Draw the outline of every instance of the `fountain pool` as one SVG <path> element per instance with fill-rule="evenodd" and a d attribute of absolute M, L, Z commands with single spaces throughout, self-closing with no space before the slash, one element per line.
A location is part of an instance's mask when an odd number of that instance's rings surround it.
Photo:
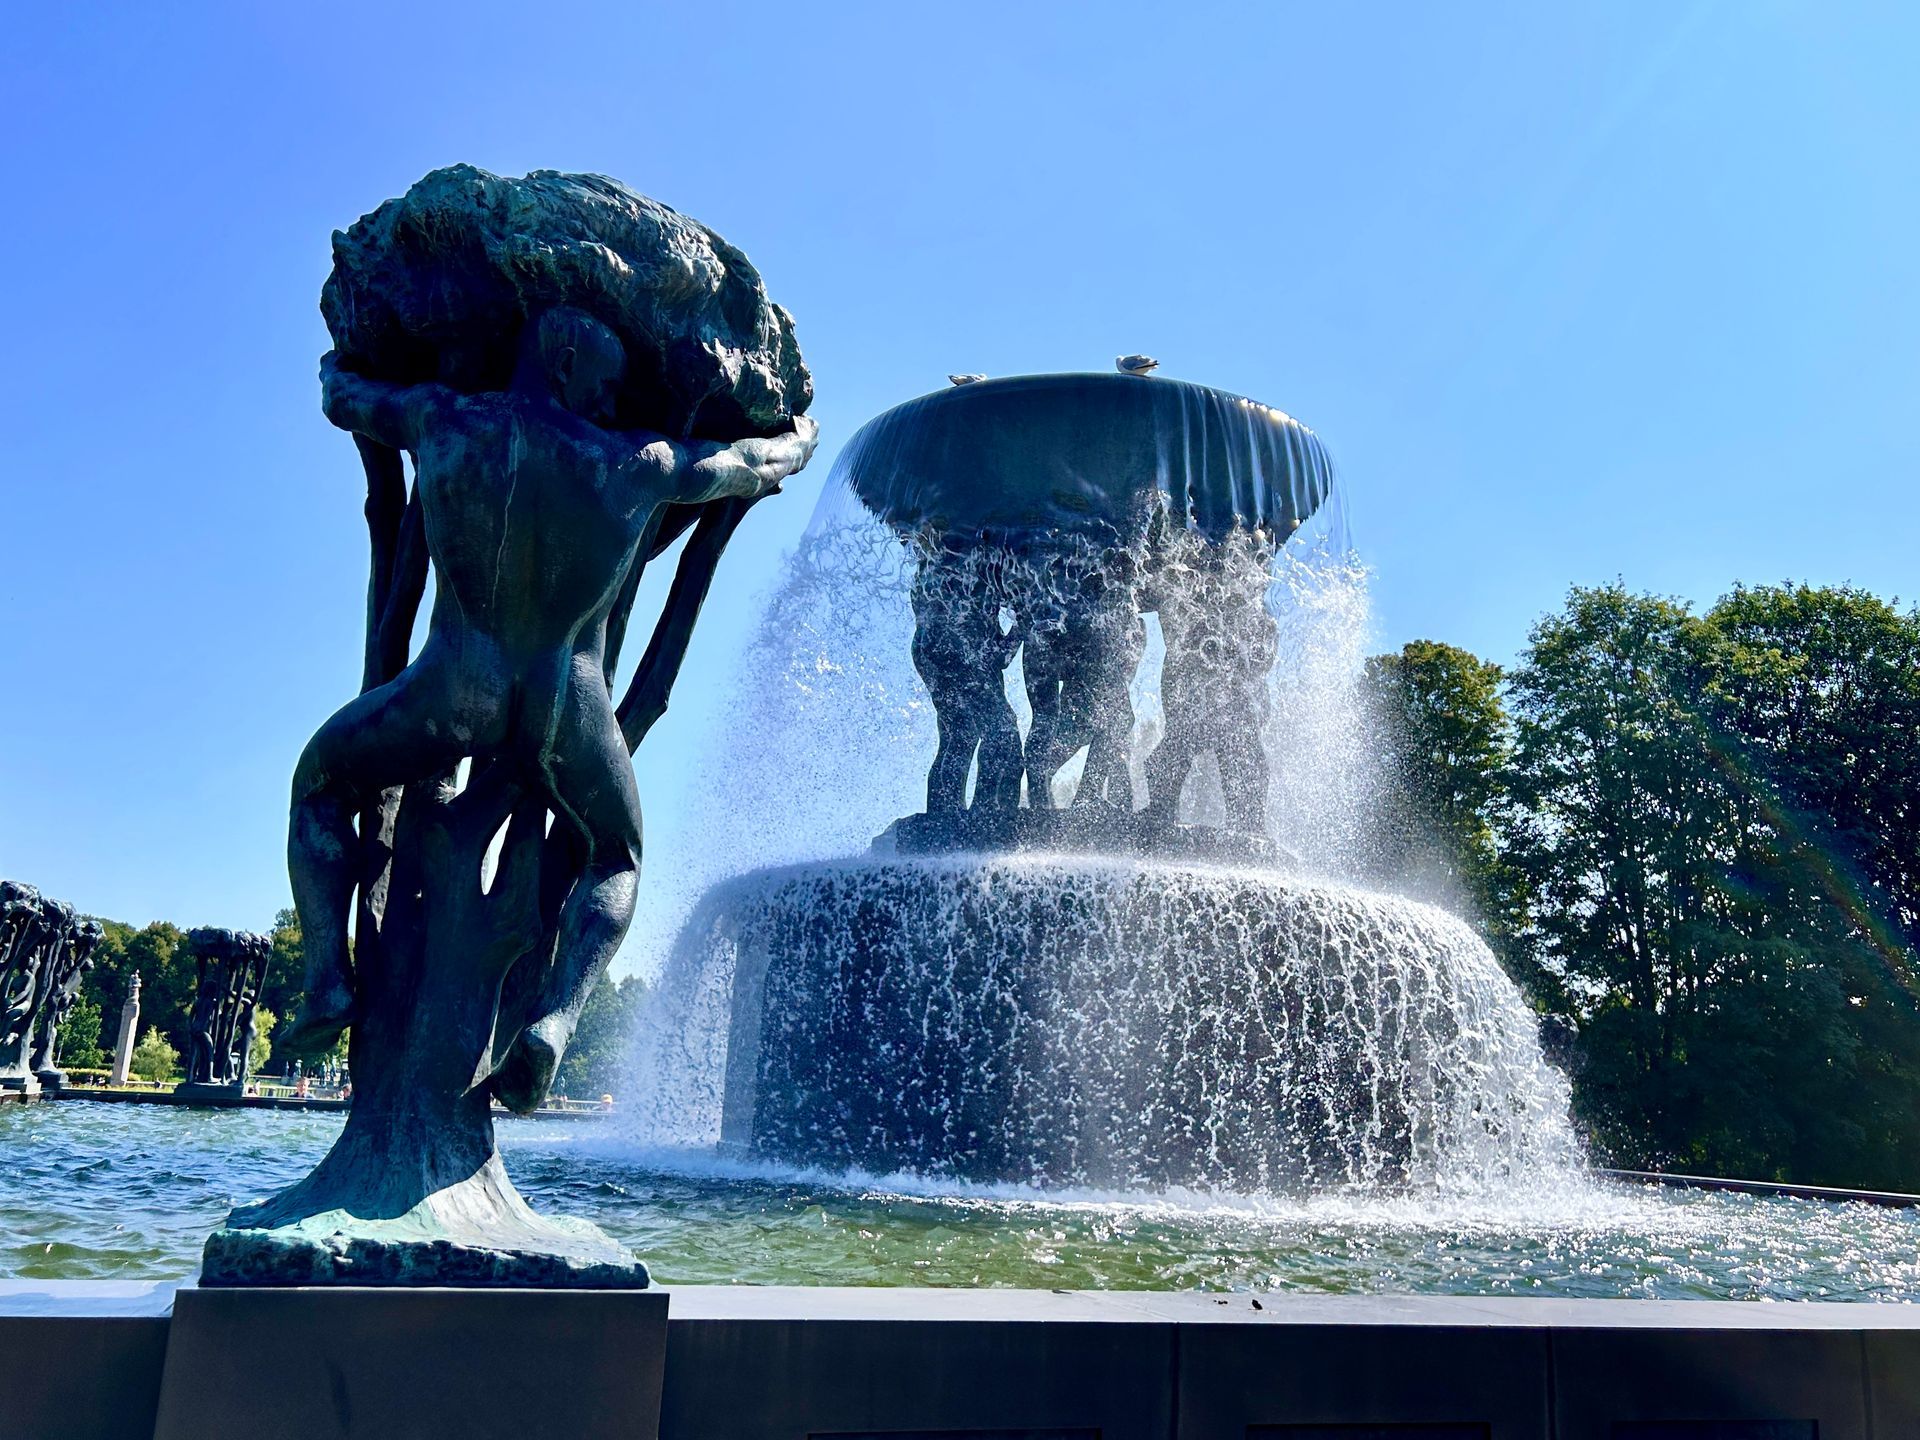
<path fill-rule="evenodd" d="M 1542 1188 L 1393 1198 L 1334 1192 L 1299 1201 L 1035 1190 L 829 1174 L 721 1161 L 705 1151 L 641 1151 L 597 1123 L 507 1122 L 501 1128 L 509 1172 L 533 1203 L 590 1218 L 646 1257 L 661 1282 L 1124 1289 L 1668 1298 L 1920 1301 L 1920 1213 L 1850 1204 L 1672 1191 L 1563 1176 Z M 0 1277 L 188 1279 L 196 1270 L 203 1238 L 232 1205 L 289 1183 L 319 1159 L 339 1129 L 338 1116 L 105 1105 L 71 1101 L 0 1107 Z"/>

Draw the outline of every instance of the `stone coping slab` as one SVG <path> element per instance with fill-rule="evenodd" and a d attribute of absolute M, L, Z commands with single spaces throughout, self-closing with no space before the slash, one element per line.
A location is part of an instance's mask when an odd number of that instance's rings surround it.
<path fill-rule="evenodd" d="M 674 1322 L 703 1320 L 854 1321 L 1027 1321 L 1202 1324 L 1252 1324 L 1719 1330 L 1920 1330 L 1920 1305 L 1878 1302 L 1751 1301 L 1536 1298 L 1430 1295 L 1219 1294 L 1204 1292 L 973 1290 L 896 1287 L 773 1287 L 704 1285 L 672 1287 Z"/>
<path fill-rule="evenodd" d="M 165 1317 L 171 1315 L 175 1292 L 190 1282 L 177 1280 L 141 1281 L 62 1279 L 0 1279 L 0 1317 Z"/>
<path fill-rule="evenodd" d="M 1920 1331 L 1920 1305 L 1884 1302 L 1754 1301 L 1528 1298 L 1434 1295 L 1350 1295 L 924 1288 L 687 1285 L 661 1288 L 671 1295 L 672 1321 L 904 1321 L 1419 1326 L 1592 1329 Z M 0 1316 L 164 1316 L 171 1313 L 175 1295 L 192 1281 L 0 1279 Z"/>

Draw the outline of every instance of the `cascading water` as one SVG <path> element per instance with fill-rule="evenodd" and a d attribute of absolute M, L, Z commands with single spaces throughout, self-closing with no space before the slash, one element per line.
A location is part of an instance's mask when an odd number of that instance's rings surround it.
<path fill-rule="evenodd" d="M 1567 1160 L 1564 1087 L 1514 1016 L 1514 990 L 1462 922 L 1429 906 L 1255 872 L 1114 860 L 965 856 L 797 867 L 750 875 L 713 894 L 695 917 L 688 939 L 701 961 L 734 972 L 721 1141 L 748 1153 L 865 1170 L 1106 1188 L 1174 1185 L 1251 1193 L 1415 1183 L 1468 1188 Z"/>
<path fill-rule="evenodd" d="M 903 405 L 851 442 L 744 668 L 740 732 L 708 782 L 734 827 L 711 847 L 734 862 L 692 910 L 655 983 L 637 1060 L 638 1138 L 805 1165 L 1019 1184 L 1301 1194 L 1405 1187 L 1479 1190 L 1578 1170 L 1564 1079 L 1543 1061 L 1531 1013 L 1472 928 L 1437 907 L 1360 889 L 1375 771 L 1357 690 L 1366 637 L 1365 574 L 1351 561 L 1319 443 L 1277 412 L 1195 387 L 1120 377 L 1042 377 L 980 404 L 949 394 Z M 1119 674 L 1074 732 L 1069 679 L 1035 686 L 1032 669 L 1087 597 L 1118 594 L 1146 615 L 1137 637 L 1082 668 Z M 1154 436 L 1150 462 L 1125 495 L 1111 445 L 1093 470 L 1058 459 L 1103 426 L 1128 455 L 1142 452 L 1130 423 Z M 963 733 L 964 793 L 939 799 L 938 725 Z M 1011 792 L 989 753 L 1001 695 L 1019 732 Z M 1120 780 L 1093 783 L 1102 713 L 1125 746 Z M 955 605 L 967 605 L 979 677 L 941 672 L 940 644 L 966 658 Z M 942 504 L 972 506 L 979 522 L 958 545 Z M 1022 504 L 1044 513 L 1044 543 L 1013 525 Z M 1065 727 L 1043 766 L 1035 724 Z M 1253 758 L 1236 749 L 1239 731 L 1259 735 Z M 1077 512 L 1102 523 L 1062 537 Z M 1251 662 L 1255 692 L 1230 692 Z M 1162 518 L 1137 523 L 1143 492 Z M 1152 402 L 1128 421 L 1129 394 Z M 1018 469 L 1037 452 L 1039 481 Z"/>

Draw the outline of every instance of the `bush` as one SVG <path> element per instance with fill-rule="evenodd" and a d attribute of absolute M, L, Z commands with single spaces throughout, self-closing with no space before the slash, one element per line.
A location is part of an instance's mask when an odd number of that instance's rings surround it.
<path fill-rule="evenodd" d="M 131 1055 L 130 1070 L 132 1074 L 146 1080 L 160 1082 L 176 1078 L 179 1072 L 180 1056 L 158 1026 L 152 1026 L 134 1048 Z"/>

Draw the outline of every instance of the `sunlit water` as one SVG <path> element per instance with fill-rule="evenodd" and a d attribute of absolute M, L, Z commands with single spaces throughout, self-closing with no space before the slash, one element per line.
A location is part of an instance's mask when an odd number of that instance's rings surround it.
<path fill-rule="evenodd" d="M 1041 1288 L 1189 1289 L 1615 1297 L 1912 1300 L 1920 1297 L 1920 1214 L 1873 1207 L 1581 1184 L 1485 1197 L 1321 1198 L 1310 1201 L 1171 1199 L 962 1189 L 731 1166 L 697 1154 L 643 1155 L 592 1123 L 510 1122 L 502 1127 L 509 1171 L 537 1208 L 591 1218 L 642 1253 L 663 1283 L 1009 1286 Z M 180 1279 L 196 1271 L 201 1242 L 231 1205 L 290 1183 L 318 1160 L 340 1124 L 332 1115 L 63 1103 L 0 1107 L 0 1276 Z"/>

